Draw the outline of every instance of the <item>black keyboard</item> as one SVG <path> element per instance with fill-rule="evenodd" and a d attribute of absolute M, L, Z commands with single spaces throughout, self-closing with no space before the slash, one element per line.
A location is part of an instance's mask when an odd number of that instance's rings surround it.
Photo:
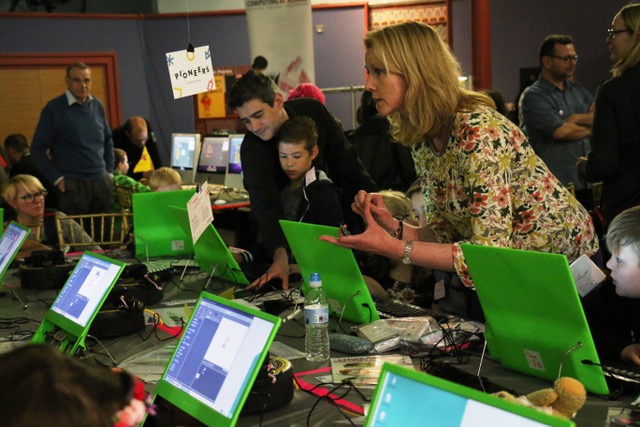
<path fill-rule="evenodd" d="M 616 364 L 612 365 L 602 364 L 602 369 L 608 384 L 611 392 L 620 391 L 626 394 L 633 394 L 640 393 L 640 366 L 629 364 Z"/>
<path fill-rule="evenodd" d="M 375 304 L 380 317 L 385 318 L 410 317 L 431 316 L 432 312 L 428 309 L 401 301 L 391 299 L 376 301 Z"/>

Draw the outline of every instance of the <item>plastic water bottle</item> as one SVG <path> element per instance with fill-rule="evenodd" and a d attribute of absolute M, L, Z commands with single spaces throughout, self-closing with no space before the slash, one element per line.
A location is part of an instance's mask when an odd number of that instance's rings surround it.
<path fill-rule="evenodd" d="M 328 327 L 329 325 L 329 311 L 328 300 L 323 290 L 319 273 L 312 273 L 310 279 L 310 291 L 305 298 L 304 309 L 306 331 L 305 340 L 305 347 L 306 359 L 310 361 L 324 361 L 329 359 L 330 355 Z"/>

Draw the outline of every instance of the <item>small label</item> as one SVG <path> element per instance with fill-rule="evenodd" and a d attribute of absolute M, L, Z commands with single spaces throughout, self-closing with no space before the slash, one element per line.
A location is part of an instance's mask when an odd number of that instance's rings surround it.
<path fill-rule="evenodd" d="M 173 251 L 179 251 L 184 250 L 184 240 L 177 240 L 171 242 L 171 247 Z"/>
<path fill-rule="evenodd" d="M 443 280 L 438 281 L 434 286 L 434 300 L 437 301 L 445 297 L 446 296 L 446 292 L 445 285 Z"/>
<path fill-rule="evenodd" d="M 528 366 L 533 369 L 541 371 L 545 371 L 544 362 L 543 364 L 542 358 L 539 352 L 530 350 L 524 349 L 524 353 L 527 360 Z"/>
<path fill-rule="evenodd" d="M 328 306 L 324 305 L 313 305 L 309 306 L 305 306 L 304 312 L 305 316 L 305 324 L 324 324 L 329 322 L 329 313 Z"/>
<path fill-rule="evenodd" d="M 311 168 L 305 175 L 305 186 L 308 186 L 316 180 L 316 178 L 315 167 L 311 167 Z"/>

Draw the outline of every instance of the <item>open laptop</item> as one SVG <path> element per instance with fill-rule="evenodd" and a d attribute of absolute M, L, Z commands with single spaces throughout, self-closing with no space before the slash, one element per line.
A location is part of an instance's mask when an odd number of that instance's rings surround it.
<path fill-rule="evenodd" d="M 462 244 L 462 249 L 487 322 L 485 335 L 491 356 L 497 358 L 504 367 L 530 375 L 552 381 L 561 376 L 571 376 L 582 382 L 588 391 L 601 395 L 608 395 L 609 390 L 599 360 L 591 334 L 567 259 L 564 255 L 478 245 Z"/>
<path fill-rule="evenodd" d="M 282 220 L 279 221 L 291 249 L 299 266 L 303 277 L 309 278 L 312 272 L 320 273 L 323 284 L 323 288 L 329 300 L 331 311 L 345 319 L 358 324 L 367 324 L 384 317 L 426 316 L 430 314 L 428 310 L 415 306 L 393 300 L 384 301 L 385 309 L 394 311 L 385 313 L 373 301 L 352 250 L 334 245 L 317 239 L 322 235 L 338 236 L 338 228 L 327 226 Z M 305 295 L 309 289 L 307 281 L 303 281 L 302 291 Z"/>
<path fill-rule="evenodd" d="M 144 426 L 165 425 L 189 425 L 183 419 L 175 418 L 184 412 L 206 425 L 222 427 L 235 425 L 264 359 L 267 357 L 269 348 L 281 323 L 280 318 L 222 298 L 203 291 L 194 309 L 193 314 L 162 377 L 157 385 L 154 400 L 158 406 L 157 417 L 147 416 Z"/>
<path fill-rule="evenodd" d="M 162 192 L 140 193 L 133 193 L 133 215 L 135 246 L 135 255 L 139 259 L 148 261 L 151 257 L 178 256 L 187 256 L 193 254 L 193 246 L 190 232 L 185 232 L 184 228 L 176 221 L 169 206 L 178 206 L 186 208 L 188 202 L 194 194 L 195 189 Z"/>
<path fill-rule="evenodd" d="M 4 277 L 4 275 L 30 233 L 30 229 L 19 224 L 17 222 L 11 221 L 0 238 L 0 282 Z"/>
<path fill-rule="evenodd" d="M 209 224 L 200 236 L 195 244 L 193 244 L 194 258 L 199 267 L 209 275 L 209 280 L 218 279 L 244 287 L 249 285 L 249 281 L 233 257 L 228 247 L 224 242 L 215 228 L 213 224 Z M 183 229 L 188 235 L 191 240 L 191 229 L 187 209 L 179 206 L 171 206 L 172 217 Z M 209 285 L 207 281 L 205 288 Z"/>
<path fill-rule="evenodd" d="M 365 426 L 369 427 L 418 425 L 428 427 L 509 427 L 513 426 L 528 427 L 540 427 L 544 426 L 567 427 L 576 426 L 572 421 L 541 412 L 437 377 L 402 366 L 384 363 L 366 421 Z"/>
<path fill-rule="evenodd" d="M 54 302 L 45 315 L 44 319 L 32 339 L 32 344 L 46 343 L 56 346 L 60 351 L 73 356 L 78 348 L 84 348 L 84 342 L 93 320 L 125 267 L 125 263 L 93 252 L 85 252 L 80 259 Z"/>

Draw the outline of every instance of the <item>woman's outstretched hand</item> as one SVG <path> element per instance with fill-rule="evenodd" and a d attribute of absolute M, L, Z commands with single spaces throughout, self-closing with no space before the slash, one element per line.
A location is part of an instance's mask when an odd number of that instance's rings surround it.
<path fill-rule="evenodd" d="M 342 247 L 384 255 L 389 252 L 390 246 L 390 240 L 396 240 L 391 237 L 387 229 L 395 230 L 398 225 L 398 220 L 394 219 L 385 205 L 381 196 L 376 193 L 368 193 L 364 191 L 360 191 L 356 196 L 352 206 L 353 211 L 361 216 L 364 220 L 367 226 L 366 230 L 363 233 L 355 235 L 346 235 L 343 229 L 340 228 L 338 238 L 326 235 L 318 237 L 320 240 L 332 243 Z"/>

